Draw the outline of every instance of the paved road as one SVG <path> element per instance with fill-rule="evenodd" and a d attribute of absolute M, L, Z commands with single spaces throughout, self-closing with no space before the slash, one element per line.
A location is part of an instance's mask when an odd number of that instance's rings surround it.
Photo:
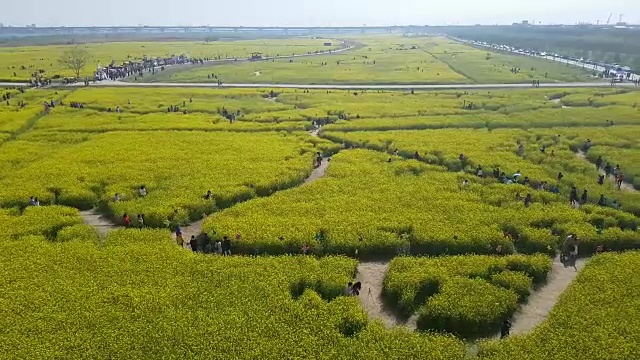
<path fill-rule="evenodd" d="M 527 89 L 532 88 L 531 83 L 499 84 L 440 84 L 436 85 L 418 84 L 355 84 L 351 85 L 339 84 L 231 84 L 224 84 L 220 86 L 216 83 L 130 83 L 115 81 L 104 81 L 89 85 L 93 87 L 167 87 L 190 88 L 257 88 L 272 89 L 276 88 L 299 89 L 327 89 L 360 90 L 436 90 L 459 89 Z M 541 83 L 540 88 L 581 88 L 604 87 L 611 87 L 609 82 L 587 82 L 585 83 Z M 633 88 L 635 85 L 631 83 L 617 83 L 615 87 Z M 84 86 L 80 82 L 71 86 Z"/>
<path fill-rule="evenodd" d="M 27 83 L 23 83 L 5 82 L 0 82 L 0 87 L 4 87 L 8 88 L 13 87 L 30 87 L 31 85 Z"/>

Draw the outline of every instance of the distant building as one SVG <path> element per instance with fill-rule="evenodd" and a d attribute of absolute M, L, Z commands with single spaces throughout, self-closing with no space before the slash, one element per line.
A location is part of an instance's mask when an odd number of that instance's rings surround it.
<path fill-rule="evenodd" d="M 332 46 L 332 43 L 330 42 L 326 42 L 325 41 L 324 46 Z"/>
<path fill-rule="evenodd" d="M 522 20 L 522 25 L 529 25 L 529 21 L 527 20 Z"/>

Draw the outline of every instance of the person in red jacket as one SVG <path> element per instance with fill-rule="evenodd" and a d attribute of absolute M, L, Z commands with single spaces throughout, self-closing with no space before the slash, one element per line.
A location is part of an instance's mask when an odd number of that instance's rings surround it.
<path fill-rule="evenodd" d="M 129 216 L 125 213 L 123 216 L 123 222 L 126 227 L 129 227 L 131 224 L 131 220 Z"/>

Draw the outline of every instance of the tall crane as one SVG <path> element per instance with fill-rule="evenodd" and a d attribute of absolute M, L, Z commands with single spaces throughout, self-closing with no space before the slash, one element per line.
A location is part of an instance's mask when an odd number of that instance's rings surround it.
<path fill-rule="evenodd" d="M 611 12 L 607 20 L 606 24 L 609 25 L 610 23 L 611 18 L 613 14 L 612 12 Z"/>

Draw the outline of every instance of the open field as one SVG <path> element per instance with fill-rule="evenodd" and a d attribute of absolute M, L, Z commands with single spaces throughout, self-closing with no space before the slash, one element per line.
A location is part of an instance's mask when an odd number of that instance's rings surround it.
<path fill-rule="evenodd" d="M 451 41 L 435 43 L 428 50 L 433 56 L 449 65 L 453 70 L 458 72 L 474 82 L 483 83 L 506 82 L 530 82 L 533 78 L 545 82 L 561 81 L 565 82 L 580 81 L 585 79 L 588 73 L 582 69 L 561 64 L 551 61 L 547 61 L 524 56 L 517 56 L 477 49 Z M 515 74 L 511 72 L 511 68 L 519 68 Z"/>
<path fill-rule="evenodd" d="M 379 36 L 381 37 L 358 38 L 357 41 L 363 43 L 362 48 L 347 53 L 292 60 L 287 59 L 249 63 L 204 66 L 170 73 L 162 73 L 152 77 L 148 76 L 140 80 L 147 82 L 212 82 L 207 76 L 214 74 L 225 83 L 265 83 L 320 84 L 324 83 L 343 84 L 438 84 L 461 83 L 525 83 L 537 79 L 543 82 L 566 81 L 584 81 L 588 74 L 582 70 L 544 60 L 486 52 L 442 38 L 428 37 L 415 37 Z M 520 72 L 510 72 L 514 68 L 519 68 Z"/>
<path fill-rule="evenodd" d="M 638 329 L 633 276 L 638 270 L 640 198 L 637 190 L 640 123 L 640 92 L 627 89 L 544 89 L 408 92 L 271 89 L 89 88 L 10 90 L 9 105 L 0 102 L 0 260 L 0 358 L 68 358 L 80 353 L 92 358 L 215 358 L 424 359 L 511 359 L 525 353 L 524 359 L 556 359 L 565 346 L 585 360 L 600 360 L 609 340 L 616 344 L 611 359 L 630 359 L 637 351 Z M 467 339 L 492 338 L 504 320 L 529 308 L 528 300 L 545 301 L 538 328 L 510 339 L 480 343 L 478 356 Z M 553 260 L 570 232 L 580 237 L 578 256 L 592 258 L 565 295 L 559 296 L 579 270 Z M 594 164 L 599 155 L 625 173 L 619 190 L 611 177 L 598 184 L 599 172 Z M 231 238 L 231 258 L 216 255 L 211 243 L 226 236 Z M 356 279 L 364 284 L 359 297 L 344 296 L 346 284 Z M 176 246 L 175 232 L 179 224 L 186 238 L 199 234 L 193 245 Z M 103 231 L 86 219 L 88 208 L 102 215 Z M 569 202 L 572 186 L 581 198 L 579 206 Z M 594 255 L 599 245 L 621 254 Z M 546 288 L 555 278 L 563 278 L 564 287 Z M 57 104 L 45 113 L 43 101 Z M 133 219 L 129 227 L 122 221 L 125 213 Z M 31 204 L 30 196 L 38 197 L 38 207 Z"/>
<path fill-rule="evenodd" d="M 223 41 L 206 42 L 202 41 L 148 42 L 111 42 L 82 44 L 81 47 L 87 50 L 89 58 L 81 73 L 81 77 L 92 77 L 97 65 L 107 66 L 114 60 L 117 66 L 126 61 L 142 60 L 143 57 L 166 57 L 183 54 L 196 58 L 223 59 L 245 59 L 250 57 L 252 52 L 259 52 L 269 56 L 299 54 L 305 54 L 309 52 L 325 51 L 339 46 L 325 47 L 324 42 L 337 42 L 330 39 L 282 39 Z M 75 76 L 72 71 L 61 66 L 58 61 L 64 51 L 72 45 L 46 45 L 42 46 L 12 47 L 0 47 L 0 81 L 29 81 L 32 73 L 40 71 L 48 78 L 52 78 L 58 75 L 62 77 L 71 77 Z"/>

